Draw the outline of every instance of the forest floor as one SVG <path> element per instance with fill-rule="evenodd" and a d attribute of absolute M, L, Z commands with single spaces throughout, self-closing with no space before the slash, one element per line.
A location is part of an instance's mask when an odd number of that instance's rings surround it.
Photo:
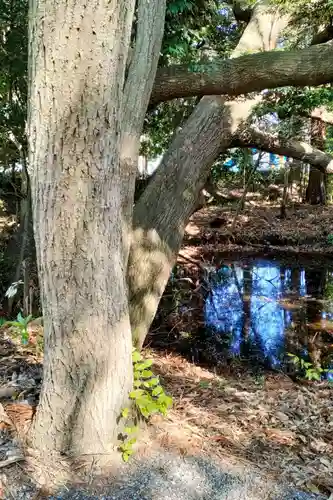
<path fill-rule="evenodd" d="M 257 377 L 240 366 L 230 367 L 218 372 L 197 366 L 178 355 L 154 350 L 148 348 L 143 355 L 154 360 L 154 372 L 159 374 L 166 391 L 173 396 L 174 406 L 165 419 L 156 415 L 140 441 L 136 465 L 145 463 L 157 454 L 160 460 L 164 453 L 174 461 L 184 460 L 189 467 L 189 460 L 207 460 L 220 470 L 234 475 L 235 471 L 240 479 L 257 477 L 261 478 L 261 485 L 267 483 L 265 494 L 255 486 L 255 494 L 244 493 L 234 497 L 230 494 L 223 496 L 185 494 L 177 498 L 235 498 L 254 499 L 311 498 L 304 496 L 280 496 L 272 494 L 274 484 L 287 485 L 301 490 L 323 495 L 313 498 L 328 498 L 333 491 L 333 428 L 332 411 L 333 387 L 326 382 L 316 383 L 295 383 L 284 374 L 270 373 Z M 33 462 L 29 456 L 24 457 L 16 441 L 9 438 L 9 424 L 4 417 L 9 417 L 14 424 L 17 432 L 24 430 L 31 421 L 33 407 L 38 399 L 41 381 L 42 357 L 33 343 L 26 347 L 21 346 L 18 339 L 9 339 L 3 331 L 0 360 L 0 396 L 7 396 L 3 405 L 2 427 L 0 439 L 0 498 L 14 498 L 19 499 L 46 498 L 44 479 L 37 485 L 31 481 Z M 103 498 L 101 496 L 70 496 L 65 487 L 64 493 L 56 498 Z M 162 496 L 132 496 L 139 499 L 165 498 Z M 107 486 L 102 480 L 94 494 Z M 116 494 L 105 498 L 131 498 Z M 31 338 L 42 334 L 40 329 L 36 329 Z M 173 463 L 174 470 L 185 465 Z M 161 474 L 161 465 L 156 474 Z"/>
<path fill-rule="evenodd" d="M 311 498 L 301 496 L 273 495 L 273 484 L 282 484 L 315 494 L 313 498 L 333 498 L 333 418 L 332 414 L 333 386 L 327 382 L 315 382 L 295 381 L 283 373 L 265 372 L 258 375 L 243 365 L 233 364 L 215 368 L 199 366 L 169 349 L 146 347 L 145 356 L 154 359 L 154 371 L 159 374 L 166 390 L 173 398 L 173 407 L 166 418 L 154 417 L 142 437 L 134 464 L 151 462 L 150 469 L 161 482 L 166 473 L 160 462 L 162 456 L 169 457 L 174 470 L 190 467 L 188 460 L 210 460 L 220 469 L 243 478 L 258 474 L 261 485 L 267 483 L 265 492 L 258 487 L 253 494 L 228 492 L 219 496 L 216 476 L 213 491 L 204 487 L 203 493 L 194 485 L 194 494 L 177 494 L 179 472 L 167 478 L 177 496 L 163 494 L 158 490 L 141 495 L 141 487 L 137 481 L 132 483 L 125 465 L 122 473 L 124 481 L 117 491 L 113 490 L 102 498 L 129 499 L 191 499 L 282 499 Z M 178 263 L 184 267 L 215 262 L 220 256 L 249 253 L 271 254 L 286 253 L 318 255 L 329 258 L 333 255 L 333 211 L 331 207 L 312 207 L 297 205 L 287 211 L 287 219 L 279 219 L 279 207 L 264 203 L 248 207 L 235 218 L 235 207 L 208 207 L 194 214 L 186 229 L 186 235 Z M 13 424 L 16 432 L 24 431 L 31 421 L 33 410 L 38 400 L 42 373 L 42 357 L 39 346 L 43 334 L 39 326 L 31 330 L 31 344 L 22 347 L 19 339 L 8 335 L 7 329 L 0 331 L 0 401 L 4 404 L 0 416 L 0 498 L 30 499 L 47 498 L 44 481 L 31 482 L 33 464 L 12 436 Z M 96 496 L 81 496 L 66 491 L 56 498 L 101 498 L 101 487 L 93 489 Z M 125 485 L 132 485 L 137 494 L 129 495 Z M 192 468 L 184 470 L 184 476 L 194 474 Z M 166 324 L 170 332 L 173 328 L 172 324 Z M 102 487 L 107 489 L 105 482 L 101 481 Z"/>
<path fill-rule="evenodd" d="M 195 213 L 192 217 L 186 229 L 186 234 L 183 247 L 194 246 L 201 247 L 203 255 L 210 254 L 228 253 L 252 251 L 271 253 L 292 253 L 317 254 L 333 256 L 333 206 L 313 206 L 301 204 L 295 204 L 287 210 L 286 218 L 281 220 L 279 206 L 263 201 L 248 203 L 245 209 L 237 214 L 237 205 L 228 205 L 223 207 L 209 206 Z"/>

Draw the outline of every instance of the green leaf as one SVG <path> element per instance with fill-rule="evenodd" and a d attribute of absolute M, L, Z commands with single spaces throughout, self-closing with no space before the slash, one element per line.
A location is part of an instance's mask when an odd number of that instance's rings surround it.
<path fill-rule="evenodd" d="M 136 400 L 136 404 L 141 407 L 145 407 L 151 402 L 151 398 L 148 396 L 146 395 L 141 397 Z"/>
<path fill-rule="evenodd" d="M 144 370 L 145 369 L 144 364 L 143 362 L 137 362 L 139 363 L 135 363 L 134 366 L 134 371 L 140 371 L 140 372 Z"/>
<path fill-rule="evenodd" d="M 158 377 L 155 377 L 147 381 L 147 385 L 148 384 L 150 385 L 148 386 L 152 388 L 160 384 L 160 381 Z"/>
<path fill-rule="evenodd" d="M 168 396 L 164 393 L 158 397 L 158 401 L 160 404 L 164 404 L 166 407 L 170 407 L 171 406 L 173 401 L 171 397 Z"/>
<path fill-rule="evenodd" d="M 22 326 L 21 323 L 20 323 L 16 321 L 7 321 L 9 322 L 5 323 L 6 327 L 7 325 L 10 326 L 11 326 L 19 328 Z"/>
<path fill-rule="evenodd" d="M 151 367 L 153 363 L 153 360 L 146 360 L 142 363 L 141 364 L 141 370 L 144 369 Z"/>
<path fill-rule="evenodd" d="M 149 413 L 147 409 L 144 407 L 141 408 L 140 406 L 140 411 L 143 417 L 147 418 L 149 417 Z"/>
<path fill-rule="evenodd" d="M 135 388 L 139 388 L 141 386 L 142 382 L 139 380 L 134 380 L 133 384 Z"/>
<path fill-rule="evenodd" d="M 129 459 L 130 455 L 131 454 L 127 452 L 123 452 L 122 454 L 122 458 L 125 463 L 127 463 Z"/>
<path fill-rule="evenodd" d="M 150 378 L 154 375 L 152 371 L 150 370 L 144 370 L 143 372 L 142 370 L 141 377 L 144 378 Z"/>
<path fill-rule="evenodd" d="M 31 322 L 32 318 L 32 315 L 28 315 L 25 319 L 24 322 L 26 325 L 30 322 Z"/>
<path fill-rule="evenodd" d="M 138 431 L 138 427 L 136 426 L 132 427 L 125 427 L 124 432 L 127 434 L 132 434 Z"/>
<path fill-rule="evenodd" d="M 127 418 L 129 414 L 129 408 L 125 408 L 123 409 L 121 414 L 123 418 Z"/>
<path fill-rule="evenodd" d="M 151 415 L 155 413 L 159 412 L 159 407 L 156 403 L 152 402 L 147 404 L 146 408 L 150 415 Z"/>
<path fill-rule="evenodd" d="M 133 391 L 132 390 L 129 394 L 129 397 L 132 399 L 137 399 L 141 397 L 144 393 L 145 392 L 141 389 L 137 389 Z"/>
<path fill-rule="evenodd" d="M 153 389 L 152 394 L 154 396 L 158 396 L 162 393 L 164 392 L 162 387 L 161 386 L 157 386 L 157 387 Z"/>
<path fill-rule="evenodd" d="M 141 361 L 142 357 L 140 353 L 139 352 L 135 350 L 132 354 L 132 359 L 133 363 L 137 363 L 137 362 Z"/>

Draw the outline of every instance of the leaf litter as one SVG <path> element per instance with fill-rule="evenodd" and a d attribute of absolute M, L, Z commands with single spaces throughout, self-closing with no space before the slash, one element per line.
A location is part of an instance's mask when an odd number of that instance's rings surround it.
<path fill-rule="evenodd" d="M 174 407 L 166 420 L 160 420 L 155 424 L 159 430 L 158 434 L 164 446 L 180 446 L 184 453 L 201 453 L 223 457 L 227 454 L 255 465 L 266 473 L 313 492 L 319 491 L 327 493 L 333 493 L 333 387 L 328 382 L 314 383 L 296 383 L 284 374 L 267 373 L 262 385 L 244 369 L 235 373 L 225 372 L 218 375 L 208 370 L 192 364 L 178 355 L 153 353 L 155 369 L 161 375 L 166 390 L 174 397 Z"/>
<path fill-rule="evenodd" d="M 173 449 L 182 455 L 204 455 L 223 460 L 227 457 L 230 461 L 256 467 L 266 475 L 315 493 L 320 492 L 329 495 L 333 493 L 333 387 L 327 382 L 302 383 L 293 381 L 283 373 L 267 373 L 260 381 L 243 367 L 234 370 L 222 369 L 219 373 L 196 365 L 186 360 L 179 355 L 152 350 L 147 348 L 144 356 L 153 358 L 155 372 L 160 375 L 166 391 L 173 397 L 174 405 L 167 418 L 154 417 L 149 428 L 150 444 L 169 449 Z M 31 422 L 38 399 L 41 383 L 42 357 L 34 342 L 24 347 L 10 337 L 3 327 L 1 332 L 0 395 L 3 402 L 0 423 L 5 424 L 0 431 L 0 458 L 3 466 L 22 460 L 21 431 L 25 432 Z M 0 479 L 4 485 L 9 475 L 2 475 Z M 10 465 L 10 470 L 20 465 Z M 35 336 L 42 335 L 39 329 Z"/>

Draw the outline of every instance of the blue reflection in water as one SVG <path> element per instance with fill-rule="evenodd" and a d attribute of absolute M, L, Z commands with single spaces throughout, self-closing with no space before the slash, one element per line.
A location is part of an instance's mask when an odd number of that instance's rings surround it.
<path fill-rule="evenodd" d="M 216 279 L 214 281 L 212 290 L 205 303 L 205 318 L 207 327 L 212 326 L 217 332 L 230 333 L 232 336 L 232 341 L 230 347 L 230 351 L 235 355 L 240 354 L 240 349 L 243 324 L 243 298 L 242 300 L 243 289 L 242 285 L 238 290 L 238 284 L 243 282 L 243 270 L 240 268 L 235 268 L 235 273 L 231 274 L 230 269 L 221 268 L 217 273 Z"/>
<path fill-rule="evenodd" d="M 263 355 L 269 362 L 272 367 L 279 367 L 279 355 L 284 346 L 284 331 L 286 324 L 286 320 L 284 312 L 278 301 L 282 296 L 282 286 L 279 267 L 270 265 L 256 265 L 252 271 L 252 288 L 250 314 L 251 314 L 251 326 L 249 331 L 249 335 L 253 341 L 260 349 Z"/>
<path fill-rule="evenodd" d="M 204 311 L 206 327 L 216 339 L 229 339 L 228 350 L 231 355 L 247 357 L 254 353 L 257 359 L 261 359 L 274 368 L 281 368 L 284 355 L 287 349 L 285 331 L 293 323 L 295 311 L 286 310 L 280 302 L 282 298 L 289 294 L 294 298 L 303 297 L 307 294 L 306 278 L 305 270 L 294 270 L 294 276 L 292 269 L 282 269 L 279 263 L 257 260 L 251 268 L 239 265 L 220 269 L 210 277 L 210 292 L 206 300 Z M 300 355 L 307 355 L 306 349 Z M 320 315 L 324 317 L 328 314 L 324 312 Z M 333 374 L 328 377 L 333 380 Z"/>

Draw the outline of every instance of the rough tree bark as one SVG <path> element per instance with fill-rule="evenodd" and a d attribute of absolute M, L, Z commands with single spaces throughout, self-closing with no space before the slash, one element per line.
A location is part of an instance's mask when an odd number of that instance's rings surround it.
<path fill-rule="evenodd" d="M 60 0 L 52 4 L 42 0 L 35 0 L 31 3 L 29 33 L 30 37 L 29 84 L 30 93 L 29 126 L 29 173 L 31 180 L 35 237 L 43 308 L 45 346 L 43 387 L 31 434 L 32 444 L 38 449 L 49 454 L 54 452 L 91 455 L 108 453 L 117 440 L 117 421 L 132 384 L 131 350 L 132 346 L 125 275 L 128 222 L 133 205 L 134 187 L 124 187 L 129 179 L 143 120 L 155 74 L 163 31 L 165 2 L 158 0 L 149 1 L 139 0 L 135 58 L 125 80 L 125 69 L 135 4 L 135 0 L 86 1 Z M 148 41 L 144 42 L 140 23 L 146 24 L 148 13 L 150 23 L 157 23 L 161 32 L 152 31 Z M 148 97 L 140 101 L 136 98 L 146 92 Z"/>
<path fill-rule="evenodd" d="M 215 61 L 209 64 L 183 65 L 159 69 L 151 97 L 150 105 L 154 105 L 160 102 L 182 97 L 227 94 L 231 96 L 236 96 L 265 89 L 287 86 L 304 86 L 308 85 L 315 86 L 331 82 L 333 78 L 333 69 L 330 63 L 333 53 L 333 44 L 331 40 L 325 44 L 317 45 L 301 50 L 261 52 L 257 54 L 244 55 L 233 60 Z M 272 35 L 270 43 L 275 41 Z M 244 49 L 240 53 L 251 49 Z M 269 46 L 265 50 L 273 48 Z"/>
<path fill-rule="evenodd" d="M 223 97 L 206 96 L 202 99 L 180 132 L 176 134 L 155 175 L 135 207 L 133 221 L 134 225 L 127 277 L 128 281 L 130 305 L 130 314 L 133 338 L 136 345 L 141 347 L 157 309 L 159 301 L 169 277 L 181 244 L 185 227 L 208 175 L 211 165 L 220 152 L 228 148 L 238 127 L 243 126 L 254 107 L 260 100 L 261 96 L 254 96 L 229 102 Z M 233 54 L 235 58 L 248 47 L 251 50 L 266 50 L 275 45 L 278 36 L 289 20 L 267 6 L 258 4 L 254 10 L 249 24 L 245 30 L 242 38 Z M 259 34 L 254 37 L 256 30 Z"/>
<path fill-rule="evenodd" d="M 319 204 L 326 205 L 326 173 L 319 171 L 311 164 L 308 184 L 306 192 L 306 202 L 314 205 Z M 325 149 L 326 130 L 326 126 L 325 122 L 317 118 L 312 117 L 310 126 L 311 144 L 316 147 L 320 149 Z"/>

